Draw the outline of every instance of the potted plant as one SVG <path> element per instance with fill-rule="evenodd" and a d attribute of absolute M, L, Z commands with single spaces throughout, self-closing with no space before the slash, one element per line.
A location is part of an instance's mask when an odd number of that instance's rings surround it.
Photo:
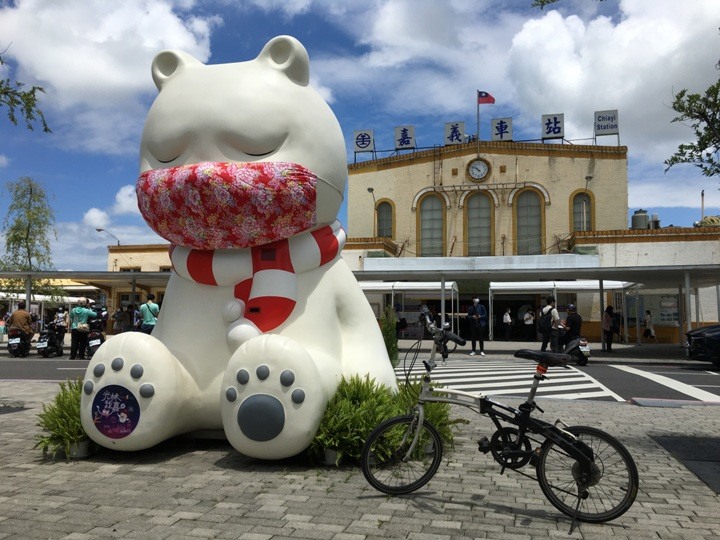
<path fill-rule="evenodd" d="M 397 393 L 371 379 L 367 375 L 363 378 L 356 375 L 348 379 L 342 379 L 334 396 L 329 402 L 317 433 L 309 448 L 310 456 L 317 462 L 337 466 L 343 461 L 359 462 L 363 444 L 372 430 L 382 421 L 388 418 L 408 413 L 420 389 L 419 381 L 409 386 L 403 385 Z M 452 447 L 453 437 L 452 428 L 454 424 L 468 422 L 464 420 L 450 418 L 450 405 L 443 403 L 431 403 L 426 406 L 426 417 L 436 426 L 448 447 Z"/>
<path fill-rule="evenodd" d="M 50 455 L 54 458 L 64 454 L 66 459 L 87 457 L 90 453 L 91 447 L 91 442 L 82 426 L 80 414 L 80 406 L 82 386 L 82 379 L 60 382 L 60 391 L 49 405 L 43 403 L 42 410 L 38 415 L 37 425 L 42 431 L 36 438 L 35 448 L 41 448 L 44 457 Z"/>

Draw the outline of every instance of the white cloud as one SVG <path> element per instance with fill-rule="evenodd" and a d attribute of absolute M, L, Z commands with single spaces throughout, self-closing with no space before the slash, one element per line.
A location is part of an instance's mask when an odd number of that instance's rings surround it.
<path fill-rule="evenodd" d="M 104 228 L 108 226 L 110 222 L 109 216 L 106 212 L 96 208 L 91 208 L 84 214 L 82 222 L 85 225 L 95 228 Z"/>
<path fill-rule="evenodd" d="M 100 0 L 90 0 L 79 2 L 45 2 L 41 0 L 18 0 L 0 9 L 0 47 L 8 47 L 3 57 L 17 62 L 17 77 L 29 84 L 40 84 L 47 92 L 42 98 L 42 107 L 57 137 L 53 139 L 78 149 L 100 152 L 119 153 L 135 151 L 146 108 L 145 102 L 155 92 L 149 70 L 154 55 L 162 49 L 173 48 L 182 49 L 204 61 L 210 56 L 210 32 L 222 21 L 216 16 L 203 17 L 191 15 L 186 11 L 194 3 L 186 1 L 174 3 L 170 0 L 127 0 L 111 3 Z"/>
<path fill-rule="evenodd" d="M 108 266 L 108 245 L 116 245 L 116 240 L 103 232 L 97 233 L 94 226 L 83 223 L 76 223 L 62 222 L 56 224 L 57 236 L 57 241 L 51 240 L 51 246 L 54 265 L 57 270 L 106 270 Z M 122 245 L 131 244 L 168 244 L 145 225 L 119 225 L 113 224 L 112 232 L 120 241 Z M 119 255 L 118 266 L 138 266 L 140 261 L 134 261 L 131 257 Z"/>
<path fill-rule="evenodd" d="M 129 214 L 140 214 L 140 213 L 137 203 L 137 198 L 135 188 L 133 185 L 125 185 L 115 194 L 115 203 L 112 209 L 112 213 L 116 215 Z"/>
<path fill-rule="evenodd" d="M 8 157 L 2 154 L 0 154 L 0 168 L 5 167 L 9 164 L 9 160 Z"/>

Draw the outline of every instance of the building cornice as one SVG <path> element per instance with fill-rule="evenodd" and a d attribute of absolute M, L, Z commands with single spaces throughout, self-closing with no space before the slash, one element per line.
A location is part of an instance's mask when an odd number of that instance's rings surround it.
<path fill-rule="evenodd" d="M 408 163 L 417 164 L 433 162 L 439 159 L 460 158 L 479 154 L 484 155 L 493 155 L 555 157 L 618 160 L 627 160 L 627 146 L 609 146 L 508 142 L 481 141 L 479 147 L 476 142 L 438 147 L 350 164 L 348 166 L 349 174 L 366 173 L 407 166 Z"/>

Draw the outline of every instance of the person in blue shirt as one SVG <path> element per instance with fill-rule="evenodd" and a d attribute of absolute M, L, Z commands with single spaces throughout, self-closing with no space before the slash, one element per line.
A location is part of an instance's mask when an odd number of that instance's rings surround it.
<path fill-rule="evenodd" d="M 159 306 L 153 302 L 155 295 L 151 293 L 147 295 L 147 302 L 141 305 L 140 310 L 142 317 L 141 331 L 147 334 L 151 334 L 155 326 L 159 312 Z"/>
<path fill-rule="evenodd" d="M 97 315 L 95 311 L 87 308 L 88 301 L 84 298 L 80 298 L 77 306 L 70 311 L 71 344 L 70 359 L 75 359 L 78 354 L 80 359 L 84 359 L 87 346 L 89 329 L 87 325 L 89 319 L 96 318 Z"/>
<path fill-rule="evenodd" d="M 469 354 L 472 356 L 477 354 L 476 342 L 479 342 L 480 356 L 485 356 L 484 349 L 484 341 L 483 339 L 484 329 L 487 323 L 487 313 L 485 307 L 480 303 L 479 298 L 475 297 L 468 311 L 467 316 L 469 322 L 471 337 L 471 343 L 472 349 Z"/>

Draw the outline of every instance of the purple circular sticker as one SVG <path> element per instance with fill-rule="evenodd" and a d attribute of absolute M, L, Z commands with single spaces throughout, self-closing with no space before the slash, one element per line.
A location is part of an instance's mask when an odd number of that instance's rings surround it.
<path fill-rule="evenodd" d="M 122 386 L 116 385 L 109 385 L 100 390 L 93 401 L 93 420 L 97 430 L 108 438 L 119 439 L 128 436 L 138 424 L 140 416 L 140 408 L 136 397 L 128 390 Z"/>

